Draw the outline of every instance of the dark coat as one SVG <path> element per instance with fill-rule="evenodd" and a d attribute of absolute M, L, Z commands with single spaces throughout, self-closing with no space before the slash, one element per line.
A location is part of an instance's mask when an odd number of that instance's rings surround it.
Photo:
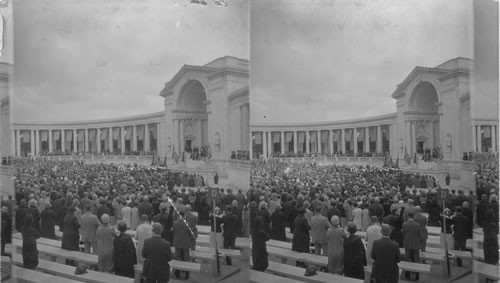
<path fill-rule="evenodd" d="M 36 240 L 40 237 L 39 233 L 34 227 L 30 226 L 24 226 L 22 229 L 23 245 L 22 243 L 23 266 L 29 269 L 34 269 L 38 266 L 39 262 L 38 257 L 38 252 Z"/>
<path fill-rule="evenodd" d="M 227 214 L 222 217 L 222 221 L 224 225 L 223 228 L 223 237 L 226 239 L 232 239 L 236 238 L 237 234 L 237 224 L 238 220 L 237 216 L 231 213 Z"/>
<path fill-rule="evenodd" d="M 118 275 L 127 277 L 134 278 L 135 274 L 134 269 L 134 265 L 137 264 L 136 249 L 131 236 L 130 236 L 122 232 L 119 236 L 114 239 L 114 262 L 115 274 Z"/>
<path fill-rule="evenodd" d="M 64 220 L 66 215 L 68 214 L 69 210 L 67 206 L 62 206 L 56 211 L 57 222 L 59 226 L 59 230 L 62 232 L 64 229 Z"/>
<path fill-rule="evenodd" d="M 401 254 L 398 245 L 394 242 L 388 238 L 384 237 L 374 241 L 371 253 L 371 257 L 374 261 L 372 268 L 372 277 L 378 282 L 397 283 L 399 278 L 399 268 L 397 264 L 401 259 Z"/>
<path fill-rule="evenodd" d="M 53 209 L 51 208 L 46 208 L 42 211 L 41 216 L 41 236 L 47 238 L 55 239 L 55 229 L 56 215 Z"/>
<path fill-rule="evenodd" d="M 454 224 L 453 231 L 454 229 L 453 237 L 455 241 L 460 241 L 465 242 L 467 238 L 467 227 L 468 219 L 466 216 L 462 215 L 456 215 L 453 220 Z"/>
<path fill-rule="evenodd" d="M 150 280 L 155 280 L 167 282 L 169 281 L 170 273 L 170 267 L 169 263 L 172 258 L 172 253 L 170 244 L 162 238 L 156 236 L 152 236 L 154 237 L 145 240 L 142 252 L 142 255 L 145 259 L 143 266 L 143 276 Z"/>
<path fill-rule="evenodd" d="M 296 217 L 294 224 L 295 227 L 293 235 L 292 246 L 292 251 L 302 252 L 309 253 L 310 251 L 310 238 L 309 234 L 310 226 L 307 220 L 304 215 L 300 215 Z"/>
<path fill-rule="evenodd" d="M 40 225 L 40 213 L 38 209 L 39 208 L 34 207 L 30 207 L 29 209 L 28 207 L 28 214 L 32 214 L 33 218 L 33 227 L 40 233 L 41 230 Z"/>
<path fill-rule="evenodd" d="M 79 251 L 79 246 L 80 238 L 79 231 L 80 225 L 76 216 L 72 213 L 68 213 L 64 219 L 64 225 L 62 241 L 62 248 L 68 250 Z"/>
<path fill-rule="evenodd" d="M 271 226 L 270 228 L 271 222 L 271 216 L 268 210 L 266 209 L 260 209 L 258 215 L 262 218 L 263 224 L 262 229 L 269 235 L 271 231 Z"/>
<path fill-rule="evenodd" d="M 285 228 L 286 222 L 286 218 L 285 214 L 281 211 L 279 210 L 275 210 L 271 216 L 271 234 L 270 236 L 272 240 L 286 241 L 286 233 Z"/>
<path fill-rule="evenodd" d="M 192 247 L 191 243 L 193 238 L 193 236 L 190 231 L 188 226 L 181 217 L 174 222 L 172 229 L 173 231 L 173 246 L 176 248 L 184 249 L 188 249 Z"/>
<path fill-rule="evenodd" d="M 414 250 L 420 250 L 421 246 L 420 241 L 422 239 L 421 234 L 420 225 L 416 222 L 415 221 L 410 219 L 404 223 L 403 224 L 403 246 L 405 249 Z"/>
<path fill-rule="evenodd" d="M 463 208 L 462 214 L 468 218 L 468 220 L 466 224 L 466 233 L 467 239 L 472 239 L 473 233 L 473 214 L 471 209 L 469 208 Z"/>
<path fill-rule="evenodd" d="M 15 215 L 16 219 L 16 225 L 15 223 L 16 230 L 20 232 L 21 231 L 24 224 L 25 216 L 26 216 L 28 212 L 27 207 L 23 206 L 22 206 L 18 208 Z"/>
<path fill-rule="evenodd" d="M 353 235 L 348 238 L 344 239 L 344 254 L 343 258 L 344 262 L 344 276 L 364 280 L 364 267 L 367 263 L 366 256 L 366 251 L 363 243 L 360 237 Z"/>
<path fill-rule="evenodd" d="M 266 243 L 269 239 L 269 235 L 261 229 L 257 229 L 252 232 L 252 255 L 253 269 L 260 271 L 265 271 L 269 265 L 268 260 L 268 255 L 266 245 Z"/>
<path fill-rule="evenodd" d="M 497 223 L 493 222 L 484 222 L 483 229 L 484 238 L 483 241 L 483 246 L 485 263 L 490 264 L 497 264 L 499 260 L 499 247 L 498 240 L 497 236 L 499 227 Z"/>

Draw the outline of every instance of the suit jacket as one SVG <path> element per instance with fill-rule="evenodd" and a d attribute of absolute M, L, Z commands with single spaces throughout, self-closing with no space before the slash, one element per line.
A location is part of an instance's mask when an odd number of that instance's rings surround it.
<path fill-rule="evenodd" d="M 458 215 L 454 217 L 453 221 L 454 225 L 453 229 L 454 231 L 453 236 L 456 241 L 466 241 L 467 237 L 467 229 L 468 219 L 466 216 L 462 215 Z"/>
<path fill-rule="evenodd" d="M 227 214 L 222 217 L 222 221 L 224 225 L 223 228 L 223 237 L 226 238 L 231 239 L 236 238 L 237 234 L 237 224 L 238 220 L 237 216 L 231 213 Z"/>
<path fill-rule="evenodd" d="M 192 236 L 190 231 L 183 219 L 179 218 L 174 223 L 172 228 L 173 232 L 173 244 L 175 248 L 187 249 L 191 248 L 191 242 Z"/>
<path fill-rule="evenodd" d="M 144 245 L 142 251 L 142 255 L 145 259 L 142 272 L 144 277 L 151 280 L 164 280 L 168 281 L 170 276 L 170 268 L 169 263 L 172 258 L 172 254 L 171 247 L 169 243 L 163 239 L 157 236 L 153 236 L 152 238 L 149 238 L 144 241 Z"/>
<path fill-rule="evenodd" d="M 420 225 L 416 222 L 410 219 L 404 223 L 403 224 L 403 247 L 406 249 L 416 250 L 420 250 L 421 244 L 420 246 L 421 234 Z"/>
<path fill-rule="evenodd" d="M 86 213 L 82 216 L 81 223 L 80 233 L 82 237 L 82 241 L 87 241 L 92 242 L 96 241 L 96 233 L 97 229 L 100 225 L 100 221 L 98 220 L 97 216 L 91 213 Z"/>
<path fill-rule="evenodd" d="M 312 242 L 315 243 L 326 243 L 326 233 L 329 227 L 331 226 L 327 218 L 323 216 L 320 214 L 316 215 L 314 215 L 311 219 L 311 229 L 310 233 Z"/>
<path fill-rule="evenodd" d="M 398 244 L 397 244 L 388 238 L 384 237 L 374 241 L 373 246 L 371 252 L 371 257 L 374 261 L 372 268 L 372 275 L 377 282 L 397 283 L 399 278 L 399 268 L 397 264 L 401 260 L 401 256 Z"/>
<path fill-rule="evenodd" d="M 418 223 L 420 225 L 421 239 L 422 240 L 426 240 L 428 237 L 427 222 L 427 218 L 423 215 L 421 213 L 417 213 L 416 215 L 415 213 L 414 221 Z"/>

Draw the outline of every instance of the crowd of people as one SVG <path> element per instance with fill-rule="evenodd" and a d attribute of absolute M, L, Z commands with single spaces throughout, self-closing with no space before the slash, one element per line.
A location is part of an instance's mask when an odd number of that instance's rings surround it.
<path fill-rule="evenodd" d="M 267 269 L 267 254 L 264 242 L 269 239 L 285 241 L 285 226 L 293 233 L 292 251 L 321 254 L 328 256 L 328 272 L 364 279 L 363 267 L 368 264 L 374 266 L 372 274 L 378 282 L 394 282 L 398 275 L 397 261 L 403 260 L 419 262 L 419 251 L 426 251 L 427 225 L 442 227 L 441 244 L 449 249 L 465 250 L 466 239 L 471 239 L 475 223 L 484 229 L 484 251 L 485 263 L 498 264 L 498 198 L 494 191 L 482 193 L 479 201 L 473 191 L 466 192 L 460 189 L 452 189 L 450 196 L 442 200 L 438 194 L 440 186 L 433 177 L 405 172 L 395 168 L 337 165 L 319 166 L 312 161 L 297 163 L 285 162 L 277 160 L 254 161 L 251 173 L 251 188 L 248 194 L 251 214 L 254 219 L 250 221 L 253 244 L 262 250 L 253 250 L 254 269 L 263 270 Z M 366 234 L 366 248 L 357 232 L 363 230 Z M 409 273 L 404 276 L 409 280 L 418 278 L 418 274 Z M 399 248 L 405 248 L 404 258 L 400 253 Z M 457 258 L 456 265 L 461 266 L 461 261 Z M 305 267 L 304 263 L 298 261 L 297 265 Z"/>
<path fill-rule="evenodd" d="M 190 261 L 189 250 L 194 249 L 197 236 L 196 224 L 209 225 L 215 220 L 216 237 L 224 238 L 219 247 L 233 247 L 236 236 L 241 236 L 242 226 L 242 210 L 245 197 L 241 191 L 235 194 L 229 189 L 225 191 L 221 188 L 222 196 L 216 202 L 215 217 L 210 218 L 212 209 L 207 197 L 207 181 L 200 175 L 172 172 L 164 167 L 151 166 L 101 164 L 86 164 L 80 161 L 54 161 L 43 159 L 36 160 L 19 158 L 11 160 L 16 171 L 15 196 L 2 201 L 2 254 L 6 243 L 10 243 L 12 232 L 21 232 L 23 240 L 23 259 L 25 268 L 35 268 L 38 264 L 38 255 L 36 241 L 38 237 L 55 239 L 56 228 L 62 232 L 61 248 L 69 250 L 79 251 L 83 242 L 83 251 L 98 254 L 98 267 L 100 271 L 114 273 L 121 276 L 134 277 L 134 264 L 143 263 L 143 276 L 147 279 L 168 278 L 168 261 L 174 259 Z M 184 276 L 178 270 L 173 274 L 177 277 L 189 278 L 189 273 L 185 271 Z M 135 230 L 135 242 L 125 231 Z M 175 253 L 171 255 L 170 246 L 175 247 Z M 76 264 L 70 260 L 67 264 Z"/>

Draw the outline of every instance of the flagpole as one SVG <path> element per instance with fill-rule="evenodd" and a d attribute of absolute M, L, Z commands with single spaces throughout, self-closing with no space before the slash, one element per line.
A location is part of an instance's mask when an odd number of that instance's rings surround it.
<path fill-rule="evenodd" d="M 220 276 L 220 262 L 219 258 L 217 241 L 217 237 L 216 226 L 217 228 L 216 221 L 216 216 L 215 211 L 216 205 L 215 207 L 216 202 L 214 197 L 213 200 L 213 216 L 214 222 L 213 220 L 214 232 L 215 251 L 216 260 L 217 274 L 217 276 Z"/>
<path fill-rule="evenodd" d="M 444 199 L 442 200 L 443 206 L 443 219 L 444 245 L 446 261 L 446 266 L 447 268 L 446 273 L 449 278 L 450 274 L 450 263 L 448 253 L 447 241 L 446 224 L 445 205 L 445 201 Z M 442 198 L 442 195 L 441 196 Z"/>

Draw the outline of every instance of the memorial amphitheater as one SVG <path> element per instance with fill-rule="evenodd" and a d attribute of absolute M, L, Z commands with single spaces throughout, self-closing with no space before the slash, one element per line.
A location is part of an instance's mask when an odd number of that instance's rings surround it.
<path fill-rule="evenodd" d="M 498 134 L 498 119 L 471 118 L 471 71 L 474 63 L 471 59 L 459 57 L 447 61 L 435 67 L 417 66 L 398 85 L 391 95 L 396 101 L 396 112 L 384 115 L 347 120 L 311 123 L 289 124 L 255 124 L 251 125 L 252 139 L 251 155 L 255 158 L 286 158 L 292 160 L 313 159 L 317 162 L 382 165 L 386 162 L 398 163 L 403 170 L 418 172 L 436 177 L 443 185 L 445 176 L 449 173 L 454 183 L 463 188 L 474 188 L 473 170 L 468 157 L 474 152 L 498 151 L 498 142 L 495 138 Z"/>
<path fill-rule="evenodd" d="M 248 160 L 249 134 L 249 60 L 226 56 L 214 60 L 204 65 L 185 65 L 163 86 L 159 86 L 159 95 L 164 101 L 164 111 L 136 116 L 100 120 L 43 122 L 39 121 L 14 121 L 11 125 L 10 134 L 2 134 L 2 155 L 41 157 L 57 160 L 83 160 L 87 162 L 154 164 L 166 164 L 172 170 L 198 174 L 211 181 L 217 172 L 221 184 L 237 188 L 244 188 L 248 183 L 249 164 Z M 8 128 L 8 106 L 3 105 L 8 103 L 8 96 L 2 99 L 2 129 Z"/>

